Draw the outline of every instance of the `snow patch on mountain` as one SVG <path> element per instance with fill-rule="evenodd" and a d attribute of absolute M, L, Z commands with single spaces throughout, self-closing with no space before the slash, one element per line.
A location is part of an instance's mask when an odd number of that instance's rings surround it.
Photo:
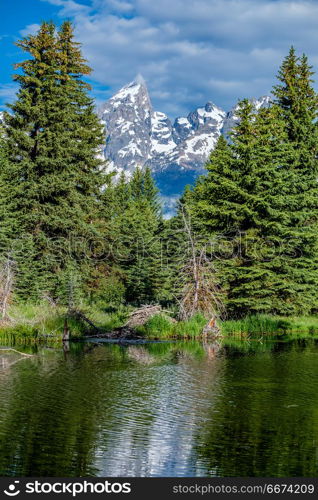
<path fill-rule="evenodd" d="M 166 114 L 153 108 L 144 79 L 139 75 L 135 80 L 122 88 L 102 106 L 99 112 L 101 120 L 105 126 L 107 139 L 103 152 L 111 167 L 115 170 L 117 176 L 124 171 L 129 177 L 136 167 L 150 166 L 163 195 L 170 197 L 181 193 L 185 184 L 194 181 L 197 176 L 204 172 L 204 166 L 221 133 L 229 139 L 229 133 L 237 123 L 237 106 L 227 113 L 211 102 L 197 108 L 185 117 L 178 117 L 172 122 Z M 264 96 L 259 99 L 251 99 L 256 109 L 269 105 L 270 97 Z"/>

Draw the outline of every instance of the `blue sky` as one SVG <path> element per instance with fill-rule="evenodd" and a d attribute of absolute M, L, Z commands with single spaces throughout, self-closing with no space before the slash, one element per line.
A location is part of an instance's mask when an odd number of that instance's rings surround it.
<path fill-rule="evenodd" d="M 293 43 L 299 53 L 305 52 L 314 68 L 318 72 L 318 0 L 192 0 L 83 0 L 12 0 L 2 2 L 0 22 L 0 105 L 13 100 L 15 91 L 11 78 L 14 63 L 26 57 L 13 44 L 18 38 L 36 30 L 41 21 L 50 19 L 60 24 L 64 18 L 72 20 L 75 25 L 77 39 L 82 43 L 83 51 L 94 71 L 92 75 L 93 94 L 98 105 L 122 86 L 131 81 L 139 73 L 145 77 L 154 107 L 172 117 L 186 114 L 194 108 L 210 100 L 224 109 L 229 110 L 239 98 L 260 96 L 270 92 L 280 63 Z"/>

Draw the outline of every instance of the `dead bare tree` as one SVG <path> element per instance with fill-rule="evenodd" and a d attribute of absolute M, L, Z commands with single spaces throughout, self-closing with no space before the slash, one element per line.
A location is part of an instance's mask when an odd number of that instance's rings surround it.
<path fill-rule="evenodd" d="M 215 269 L 211 260 L 207 255 L 205 246 L 200 246 L 192 227 L 190 214 L 183 207 L 181 211 L 183 223 L 183 229 L 185 234 L 187 246 L 186 254 L 183 259 L 185 261 L 181 267 L 180 278 L 181 284 L 180 288 L 179 307 L 179 313 L 180 319 L 188 319 L 197 313 L 202 313 L 209 321 L 205 330 L 217 330 L 216 321 L 224 311 L 224 307 L 222 299 L 222 294 L 218 285 Z"/>
<path fill-rule="evenodd" d="M 7 311 L 11 296 L 12 296 L 14 279 L 14 268 L 15 264 L 13 260 L 8 256 L 4 262 L 0 266 L 0 312 L 1 320 L 4 321 L 7 319 Z"/>

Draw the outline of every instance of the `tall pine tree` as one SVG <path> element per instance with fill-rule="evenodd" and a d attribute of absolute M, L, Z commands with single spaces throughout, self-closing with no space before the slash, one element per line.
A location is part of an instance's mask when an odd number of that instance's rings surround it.
<path fill-rule="evenodd" d="M 292 153 L 288 159 L 288 174 L 286 178 L 284 187 L 286 206 L 289 216 L 284 238 L 289 242 L 289 249 L 285 256 L 285 268 L 292 284 L 287 294 L 283 296 L 287 312 L 301 314 L 306 314 L 317 310 L 318 264 L 318 162 L 317 158 L 318 148 L 317 122 L 318 110 L 318 97 L 312 86 L 312 70 L 305 55 L 298 59 L 292 46 L 288 55 L 283 62 L 278 74 L 278 84 L 274 88 L 275 101 L 282 111 L 284 121 L 289 143 L 292 149 Z"/>
<path fill-rule="evenodd" d="M 196 219 L 197 228 L 206 235 L 206 239 L 210 239 L 211 255 L 217 269 L 222 286 L 227 296 L 226 301 L 227 311 L 230 316 L 235 317 L 261 312 L 284 312 L 282 301 L 278 296 L 289 289 L 291 280 L 286 274 L 278 276 L 277 271 L 283 269 L 282 249 L 285 249 L 285 229 L 288 218 L 283 188 L 287 175 L 288 160 L 291 154 L 280 109 L 276 106 L 256 112 L 249 101 L 245 100 L 240 103 L 238 114 L 240 120 L 232 135 L 232 142 L 230 146 L 221 137 L 207 165 L 208 174 L 200 179 L 195 188 L 192 205 L 192 211 Z"/>
<path fill-rule="evenodd" d="M 103 138 L 102 128 L 94 111 L 92 99 L 87 94 L 88 87 L 82 79 L 82 75 L 88 75 L 90 70 L 83 59 L 78 44 L 74 41 L 72 27 L 67 21 L 57 34 L 53 23 L 43 23 L 38 33 L 27 37 L 16 44 L 32 57 L 16 66 L 22 71 L 14 77 L 20 86 L 16 102 L 11 106 L 12 114 L 6 114 L 6 127 L 9 140 L 10 158 L 16 173 L 16 212 L 20 226 L 19 231 L 28 241 L 32 251 L 29 257 L 20 255 L 18 264 L 21 288 L 17 280 L 17 288 L 23 298 L 38 297 L 44 290 L 56 296 L 62 293 L 61 283 L 65 281 L 65 273 L 79 273 L 79 256 L 77 252 L 78 242 L 97 236 L 93 222 L 96 215 L 99 192 L 104 180 L 101 171 L 102 164 L 97 153 Z M 69 241 L 77 241 L 76 245 L 70 248 Z"/>

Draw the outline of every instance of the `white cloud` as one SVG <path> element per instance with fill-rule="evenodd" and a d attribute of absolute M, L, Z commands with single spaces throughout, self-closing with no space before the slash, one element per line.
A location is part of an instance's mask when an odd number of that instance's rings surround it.
<path fill-rule="evenodd" d="M 263 95 L 269 92 L 274 81 L 278 66 L 292 44 L 301 52 L 308 53 L 310 61 L 317 62 L 316 49 L 318 42 L 318 32 L 316 27 L 318 16 L 318 2 L 306 0 L 162 0 L 158 2 L 146 0 L 86 0 L 86 5 L 74 0 L 43 0 L 60 7 L 60 16 L 71 16 L 75 21 L 77 38 L 82 42 L 84 53 L 94 70 L 93 77 L 98 86 L 109 86 L 108 96 L 139 73 L 145 77 L 156 108 L 172 115 L 186 113 L 196 106 L 211 100 L 227 109 L 234 104 L 238 98 Z"/>
<path fill-rule="evenodd" d="M 29 35 L 33 35 L 39 30 L 40 26 L 39 24 L 31 24 L 29 25 L 28 25 L 23 29 L 19 32 L 22 37 L 28 36 Z"/>
<path fill-rule="evenodd" d="M 88 14 L 91 10 L 90 6 L 87 6 L 79 3 L 73 0 L 41 0 L 41 1 L 49 3 L 56 6 L 61 7 L 60 15 L 63 16 L 75 16 L 79 15 Z"/>
<path fill-rule="evenodd" d="M 2 107 L 3 109 L 5 108 L 5 103 L 11 103 L 14 101 L 16 93 L 18 89 L 18 85 L 15 83 L 7 83 L 9 84 L 4 84 L 0 85 L 0 99 L 4 104 Z"/>

